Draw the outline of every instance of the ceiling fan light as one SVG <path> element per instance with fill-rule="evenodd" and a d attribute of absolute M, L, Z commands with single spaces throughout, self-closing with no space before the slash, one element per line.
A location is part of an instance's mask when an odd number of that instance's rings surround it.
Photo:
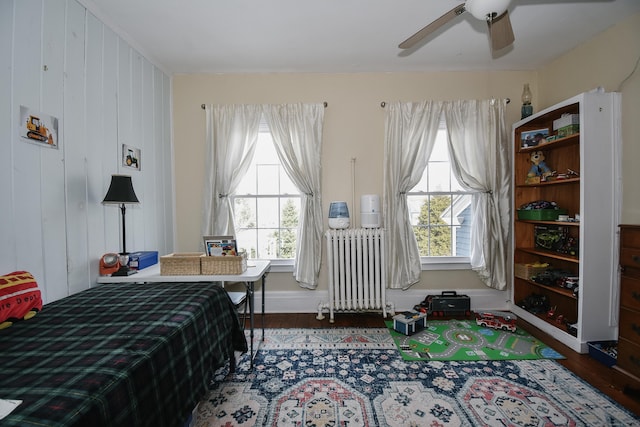
<path fill-rule="evenodd" d="M 475 17 L 480 20 L 485 20 L 489 17 L 491 19 L 502 15 L 507 9 L 511 1 L 512 0 L 467 0 L 465 4 L 465 9 Z"/>

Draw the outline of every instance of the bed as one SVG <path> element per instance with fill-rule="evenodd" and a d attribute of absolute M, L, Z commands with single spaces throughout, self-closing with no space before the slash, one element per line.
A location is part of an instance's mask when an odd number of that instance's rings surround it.
<path fill-rule="evenodd" d="M 0 330 L 0 399 L 14 399 L 24 401 L 0 422 L 2 426 L 176 426 L 184 425 L 197 403 L 204 395 L 213 371 L 228 361 L 234 361 L 234 351 L 247 352 L 247 343 L 234 307 L 224 289 L 216 285 L 199 283 L 157 283 L 135 285 L 111 284 L 101 285 L 45 305 L 36 316 L 28 320 L 17 322 L 7 329 Z"/>

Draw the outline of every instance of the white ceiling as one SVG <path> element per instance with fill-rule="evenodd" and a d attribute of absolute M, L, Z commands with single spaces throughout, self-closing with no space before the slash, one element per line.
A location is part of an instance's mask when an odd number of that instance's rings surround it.
<path fill-rule="evenodd" d="M 169 73 L 345 72 L 381 72 L 480 69 L 524 70 L 538 68 L 633 14 L 640 12 L 640 0 L 512 0 L 509 10 L 516 39 L 514 45 L 492 58 L 485 22 L 477 20 L 468 13 L 461 15 L 413 52 L 403 51 L 396 46 L 406 38 L 463 1 L 458 0 L 78 0 L 150 60 Z"/>

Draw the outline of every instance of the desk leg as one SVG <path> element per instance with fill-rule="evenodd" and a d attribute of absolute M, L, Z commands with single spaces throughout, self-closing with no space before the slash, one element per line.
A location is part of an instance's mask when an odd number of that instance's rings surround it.
<path fill-rule="evenodd" d="M 266 275 L 265 273 L 262 277 L 262 287 L 261 291 L 262 295 L 262 310 L 261 314 L 262 330 L 262 342 L 264 342 L 265 334 L 265 304 L 266 282 Z"/>
<path fill-rule="evenodd" d="M 249 304 L 250 328 L 250 367 L 253 368 L 253 362 L 255 355 L 259 349 L 259 344 L 254 353 L 254 341 L 255 319 L 254 315 L 255 313 L 255 282 L 245 282 L 246 290 L 247 294 L 246 303 Z M 261 324 L 262 334 L 260 343 L 264 342 L 265 336 L 265 296 L 266 274 L 262 275 L 261 304 Z"/>
<path fill-rule="evenodd" d="M 246 282 L 247 298 L 247 303 L 249 304 L 250 328 L 250 365 L 251 369 L 253 368 L 254 350 L 254 305 L 255 303 L 254 298 L 255 294 L 254 289 L 254 282 Z"/>

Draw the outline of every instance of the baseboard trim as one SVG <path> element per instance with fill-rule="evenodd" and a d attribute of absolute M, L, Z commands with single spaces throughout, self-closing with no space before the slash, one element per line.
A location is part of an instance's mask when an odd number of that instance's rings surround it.
<path fill-rule="evenodd" d="M 311 291 L 307 290 L 293 291 L 275 291 L 271 292 L 267 289 L 265 297 L 265 313 L 317 313 L 319 306 L 328 304 L 328 291 Z M 509 310 L 509 291 L 500 291 L 487 288 L 488 289 L 464 289 L 456 290 L 457 293 L 469 296 L 471 301 L 471 309 L 475 311 L 482 310 Z M 414 290 L 410 289 L 405 291 L 392 289 L 387 289 L 386 302 L 393 304 L 395 311 L 409 310 L 424 299 L 428 295 L 439 295 L 443 289 L 425 290 Z M 262 292 L 258 290 L 255 296 L 256 313 L 261 311 Z"/>

